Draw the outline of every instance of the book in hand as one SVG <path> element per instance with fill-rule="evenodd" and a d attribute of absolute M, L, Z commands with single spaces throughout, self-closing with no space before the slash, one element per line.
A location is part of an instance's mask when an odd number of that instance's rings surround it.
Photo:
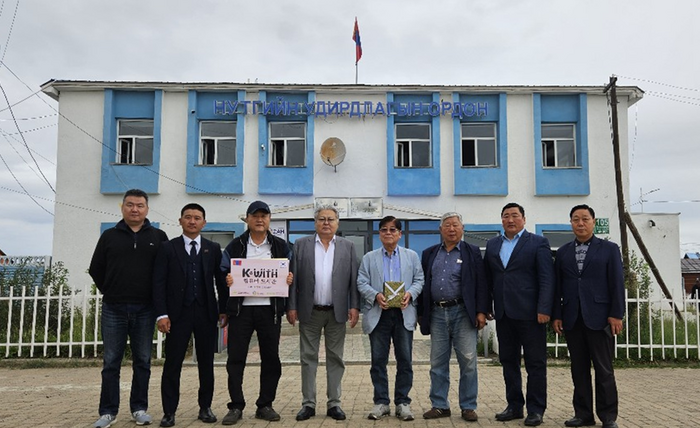
<path fill-rule="evenodd" d="M 384 283 L 384 295 L 386 299 L 389 308 L 401 308 L 401 303 L 404 297 L 405 293 L 405 286 L 404 282 L 400 281 L 388 281 Z"/>

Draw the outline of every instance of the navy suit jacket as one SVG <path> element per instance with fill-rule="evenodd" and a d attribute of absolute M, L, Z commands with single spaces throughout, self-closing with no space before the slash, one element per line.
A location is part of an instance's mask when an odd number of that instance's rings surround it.
<path fill-rule="evenodd" d="M 565 330 L 572 329 L 580 312 L 586 327 L 593 330 L 603 330 L 608 323 L 607 317 L 622 319 L 625 312 L 625 302 L 623 272 L 621 254 L 618 246 L 613 242 L 602 240 L 594 236 L 591 241 L 584 262 L 582 271 L 579 273 L 575 255 L 575 240 L 564 245 L 558 250 L 555 263 L 556 281 L 556 303 L 553 319 L 561 319 Z"/>
<path fill-rule="evenodd" d="M 461 280 L 461 289 L 465 307 L 472 325 L 476 325 L 476 313 L 488 313 L 490 305 L 483 261 L 479 248 L 460 240 Z M 422 253 L 422 258 L 421 262 L 424 273 L 425 283 L 418 304 L 418 310 L 420 329 L 421 333 L 425 335 L 430 334 L 430 312 L 434 306 L 431 293 L 432 275 L 432 266 L 442 244 L 438 244 L 425 249 Z"/>
<path fill-rule="evenodd" d="M 187 263 L 190 255 L 185 251 L 183 238 L 180 236 L 169 241 L 162 243 L 155 260 L 153 278 L 153 300 L 156 316 L 167 315 L 172 322 L 176 322 L 182 312 L 185 290 L 187 283 Z M 219 314 L 225 314 L 229 290 L 226 284 L 224 274 L 219 267 L 221 263 L 222 252 L 219 244 L 202 238 L 200 253 L 203 265 L 204 288 L 211 322 L 216 324 Z M 215 293 L 214 284 L 215 280 L 218 294 L 218 301 Z"/>
<path fill-rule="evenodd" d="M 499 255 L 504 238 L 500 236 L 491 239 L 486 243 L 485 262 L 489 288 L 493 298 L 495 319 L 500 320 L 505 313 L 509 318 L 517 320 L 537 320 L 537 314 L 552 315 L 555 289 L 555 278 L 551 250 L 548 240 L 541 236 L 523 231 L 505 268 Z"/>

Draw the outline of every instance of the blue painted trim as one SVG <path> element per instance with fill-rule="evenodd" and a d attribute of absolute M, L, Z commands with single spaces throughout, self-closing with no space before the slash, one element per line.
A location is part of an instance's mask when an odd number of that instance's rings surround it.
<path fill-rule="evenodd" d="M 587 94 L 569 95 L 549 95 L 533 94 L 533 107 L 535 167 L 536 195 L 540 196 L 557 195 L 573 195 L 582 196 L 590 194 L 588 142 Z M 574 123 L 576 128 L 577 162 L 579 166 L 572 168 L 544 168 L 542 162 L 541 123 Z"/>
<path fill-rule="evenodd" d="M 258 194 L 313 195 L 313 182 L 315 135 L 315 117 L 311 115 L 301 115 L 297 117 L 283 116 L 278 117 L 259 115 L 258 122 L 259 127 L 258 136 L 259 147 L 258 170 Z M 306 122 L 307 126 L 306 133 L 306 167 L 268 167 L 269 141 L 268 134 L 268 122 L 278 120 L 301 122 Z M 301 102 L 315 103 L 316 95 L 314 91 L 303 94 L 276 94 L 259 91 L 259 101 L 264 102 L 278 96 L 287 97 L 292 100 L 296 100 L 302 97 Z"/>
<path fill-rule="evenodd" d="M 498 231 L 503 233 L 503 229 L 502 224 L 498 223 L 499 224 L 493 223 L 495 224 L 465 224 L 464 227 L 465 232 L 473 232 L 494 231 Z"/>
<path fill-rule="evenodd" d="M 245 223 L 235 223 L 213 222 L 208 222 L 202 230 L 204 232 L 234 232 L 236 236 L 240 236 L 246 229 Z"/>
<path fill-rule="evenodd" d="M 570 224 L 536 224 L 535 234 L 542 235 L 546 231 L 567 231 L 571 232 L 572 230 Z"/>
<path fill-rule="evenodd" d="M 150 193 L 158 194 L 160 162 L 163 90 L 142 92 L 138 91 L 117 91 L 110 89 L 105 89 L 104 94 L 103 133 L 103 145 L 100 188 L 101 194 L 120 194 L 131 188 L 138 188 Z M 116 164 L 117 142 L 117 119 L 150 119 L 154 121 L 153 138 L 153 165 L 132 165 Z"/>
<path fill-rule="evenodd" d="M 453 118 L 454 187 L 454 195 L 495 195 L 504 196 L 508 194 L 507 130 L 507 96 L 504 92 L 497 95 L 468 95 L 453 93 L 453 103 L 478 102 L 489 102 L 489 108 L 488 115 L 484 117 L 465 117 L 462 121 L 458 118 Z M 471 122 L 496 122 L 497 132 L 497 145 L 498 167 L 461 167 L 461 124 Z"/>
<path fill-rule="evenodd" d="M 387 118 L 387 194 L 391 196 L 435 196 L 440 195 L 440 116 L 430 117 L 431 131 L 432 167 L 426 168 L 398 168 L 394 167 L 395 147 L 395 124 L 398 120 L 400 123 L 425 122 L 426 116 L 399 117 L 390 114 Z M 387 103 L 400 102 L 407 102 L 411 96 L 405 95 L 395 96 L 390 91 L 387 95 Z M 432 93 L 431 101 L 440 104 L 440 93 Z"/>
<path fill-rule="evenodd" d="M 245 138 L 244 131 L 245 127 L 244 112 L 242 111 L 233 116 L 223 116 L 214 114 L 213 104 L 214 100 L 223 98 L 230 99 L 234 98 L 239 102 L 244 102 L 246 94 L 243 90 L 233 93 L 214 92 L 210 93 L 191 90 L 188 94 L 187 164 L 186 190 L 187 194 L 206 194 L 210 193 L 223 194 L 244 194 L 244 177 L 243 173 Z M 207 166 L 199 165 L 199 146 L 200 124 L 201 120 L 212 121 L 218 120 L 225 121 L 236 121 L 236 166 Z"/>

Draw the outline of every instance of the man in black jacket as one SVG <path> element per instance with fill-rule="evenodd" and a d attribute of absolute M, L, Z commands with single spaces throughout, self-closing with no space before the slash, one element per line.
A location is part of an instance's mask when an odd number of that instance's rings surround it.
<path fill-rule="evenodd" d="M 140 189 L 131 189 L 125 193 L 121 207 L 123 218 L 116 226 L 105 231 L 99 239 L 90 264 L 89 273 L 103 296 L 101 312 L 101 326 L 104 349 L 101 392 L 99 410 L 100 417 L 94 424 L 95 428 L 109 427 L 115 420 L 119 409 L 120 387 L 120 370 L 128 336 L 130 340 L 133 373 L 130 400 L 130 410 L 136 425 L 149 425 L 152 419 L 147 412 L 151 354 L 155 317 L 152 302 L 152 277 L 154 261 L 160 244 L 168 239 L 164 232 L 151 226 L 148 218 L 148 195 Z"/>
<path fill-rule="evenodd" d="M 231 400 L 228 404 L 229 411 L 222 421 L 222 425 L 232 425 L 238 422 L 246 405 L 242 388 L 242 384 L 250 340 L 255 330 L 259 343 L 261 362 L 260 389 L 256 403 L 257 409 L 254 417 L 268 421 L 280 421 L 280 416 L 272 407 L 281 374 L 281 363 L 279 357 L 279 346 L 281 327 L 281 316 L 285 313 L 286 299 L 279 297 L 229 297 L 227 305 L 227 314 L 229 319 L 228 338 L 228 358 L 227 362 L 228 388 Z M 245 221 L 249 229 L 231 242 L 226 248 L 222 258 L 221 269 L 227 276 L 230 272 L 230 258 L 266 259 L 275 258 L 286 258 L 291 260 L 291 250 L 286 241 L 272 235 L 269 230 L 271 214 L 269 207 L 265 202 L 255 201 L 248 206 Z M 286 281 L 291 285 L 291 272 Z"/>
<path fill-rule="evenodd" d="M 228 294 L 224 276 L 220 269 L 221 259 L 221 249 L 219 244 L 202 237 L 200 233 L 206 224 L 205 211 L 201 204 L 189 203 L 182 208 L 179 222 L 183 231 L 182 235 L 162 244 L 155 262 L 153 282 L 153 299 L 157 317 L 157 326 L 159 331 L 166 334 L 165 349 L 166 356 L 161 381 L 161 394 L 164 415 L 160 424 L 161 428 L 175 426 L 175 414 L 179 403 L 181 370 L 190 339 L 194 335 L 199 377 L 198 403 L 199 407 L 198 419 L 206 423 L 214 423 L 217 419 L 211 409 L 214 387 L 214 355 L 218 340 L 217 320 L 222 328 L 228 323 L 225 311 Z"/>

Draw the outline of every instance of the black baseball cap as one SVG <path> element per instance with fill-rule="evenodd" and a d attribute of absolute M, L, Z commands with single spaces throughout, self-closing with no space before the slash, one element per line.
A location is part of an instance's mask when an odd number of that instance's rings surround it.
<path fill-rule="evenodd" d="M 249 205 L 246 215 L 254 214 L 254 213 L 258 211 L 262 211 L 268 214 L 271 212 L 269 207 L 265 202 L 261 201 L 255 201 Z"/>

